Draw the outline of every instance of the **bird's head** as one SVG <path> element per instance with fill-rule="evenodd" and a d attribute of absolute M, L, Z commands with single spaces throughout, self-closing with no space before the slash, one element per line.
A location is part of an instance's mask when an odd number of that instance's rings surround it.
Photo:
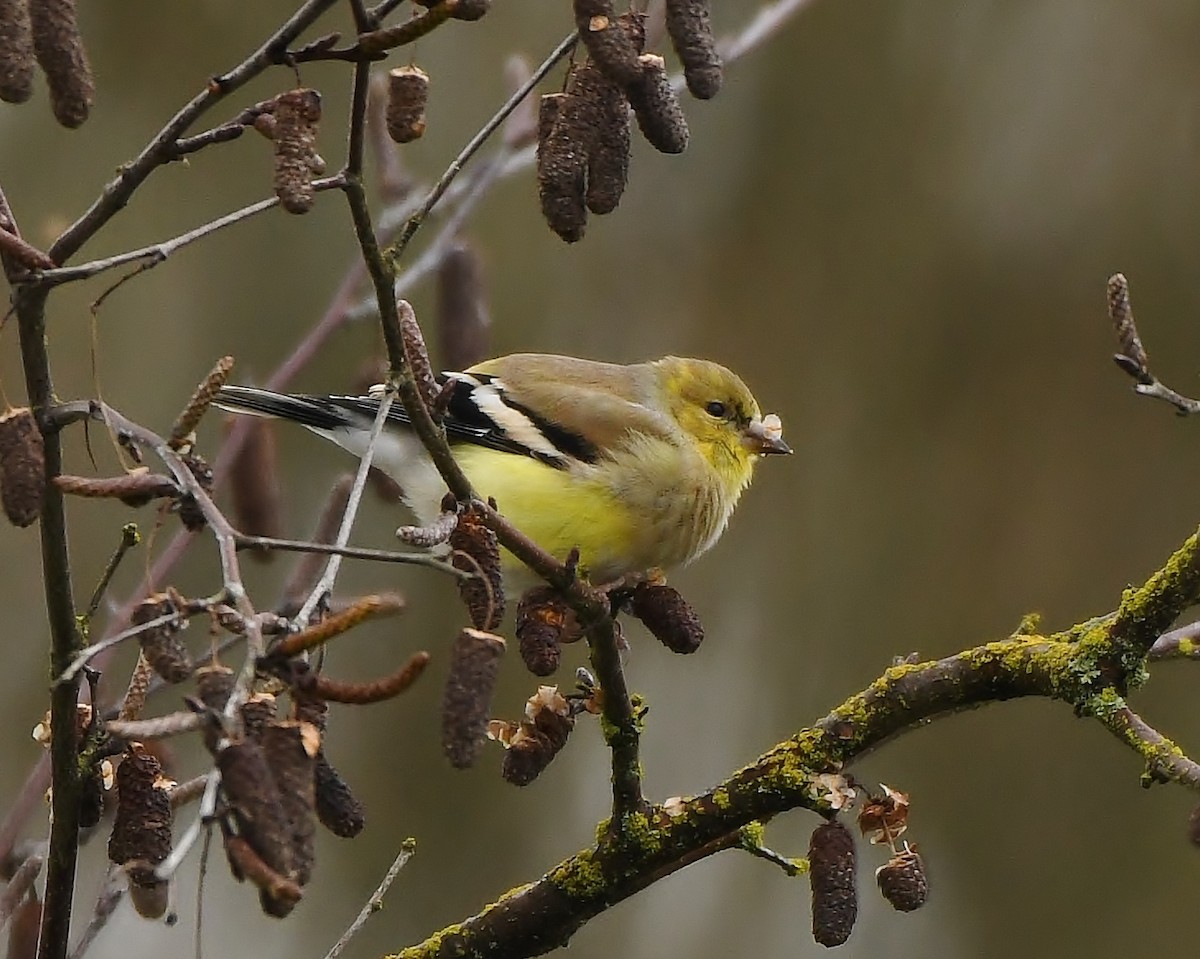
<path fill-rule="evenodd" d="M 720 473 L 747 483 L 754 463 L 762 455 L 793 452 L 782 438 L 782 428 L 779 418 L 773 414 L 763 417 L 757 402 L 741 378 L 726 368 L 710 361 L 673 357 L 667 357 L 655 364 L 660 373 L 668 411 L 681 428 L 692 436 L 712 466 Z"/>

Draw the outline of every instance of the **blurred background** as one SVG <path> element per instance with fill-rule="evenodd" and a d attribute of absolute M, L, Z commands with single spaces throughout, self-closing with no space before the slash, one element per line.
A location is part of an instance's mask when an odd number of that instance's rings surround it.
<path fill-rule="evenodd" d="M 1200 5 L 1193 2 L 813 0 L 762 49 L 731 67 L 714 102 L 686 101 L 693 143 L 682 157 L 662 157 L 637 142 L 629 190 L 615 215 L 592 219 L 584 242 L 567 247 L 542 223 L 530 171 L 497 184 L 464 230 L 484 264 L 494 352 L 545 349 L 625 362 L 674 352 L 715 358 L 738 370 L 783 424 L 797 456 L 766 463 L 719 548 L 672 580 L 698 608 L 709 637 L 697 656 L 675 657 L 633 626 L 629 681 L 652 704 L 643 745 L 648 790 L 655 800 L 702 791 L 871 681 L 898 655 L 941 656 L 1009 634 L 1030 610 L 1052 630 L 1107 611 L 1196 527 L 1200 426 L 1136 396 L 1115 366 L 1103 288 L 1110 272 L 1124 270 L 1156 374 L 1183 392 L 1200 392 L 1200 57 Z M 1141 789 L 1135 755 L 1060 703 L 1000 703 L 906 735 L 855 767 L 856 776 L 910 793 L 910 834 L 927 858 L 933 893 L 924 911 L 899 916 L 876 895 L 871 873 L 884 854 L 862 847 L 860 923 L 840 956 L 947 957 L 1174 954 L 1200 873 L 1183 828 L 1194 799 L 1178 788 Z M 364 678 L 390 670 L 417 648 L 434 653 L 429 674 L 401 700 L 335 713 L 327 751 L 368 805 L 368 829 L 349 843 L 321 833 L 315 880 L 288 921 L 269 920 L 217 860 L 207 872 L 205 955 L 321 956 L 358 910 L 408 835 L 419 851 L 348 954 L 366 958 L 416 942 L 588 845 L 609 803 L 607 755 L 595 724 L 583 723 L 548 772 L 523 791 L 500 781 L 498 747 L 463 774 L 440 758 L 438 706 L 448 644 L 465 618 L 449 584 L 431 573 L 362 564 L 348 565 L 339 592 L 401 588 L 411 611 L 336 643 L 329 662 L 333 675 Z M 272 211 L 191 247 L 117 291 L 97 314 L 98 374 L 105 398 L 135 419 L 162 430 L 218 355 L 235 354 L 240 381 L 262 381 L 322 314 L 356 252 L 343 201 L 327 193 L 304 219 Z M 46 245 L 210 76 L 235 64 L 292 10 L 291 2 L 167 4 L 127 0 L 119 14 L 88 4 L 82 19 L 99 86 L 93 118 L 74 134 L 54 125 L 41 87 L 30 104 L 0 109 L 0 180 L 29 239 Z M 570 943 L 576 959 L 812 955 L 807 882 L 732 851 L 684 870 L 588 924 Z M 504 98 L 503 63 L 514 52 L 539 62 L 570 26 L 568 4 L 502 3 L 480 24 L 449 23 L 410 53 L 433 77 L 427 136 L 402 152 L 407 170 L 429 183 Z M 178 234 L 271 192 L 269 146 L 253 134 L 160 171 L 77 260 L 118 252 Z M 7 665 L 0 680 L 0 806 L 12 798 L 39 751 L 28 732 L 45 710 L 45 643 L 35 530 L 0 529 Z M 297 428 L 279 432 L 288 535 L 303 536 L 348 458 Z M 198 871 L 195 856 L 180 874 L 175 928 L 141 921 L 124 905 L 89 952 L 94 958 L 191 954 Z M 50 343 L 61 396 L 92 396 L 88 306 L 117 276 L 111 273 L 51 298 Z M 1133 704 L 1164 733 L 1200 751 L 1194 664 L 1158 664 Z M 87 598 L 130 513 L 114 504 L 71 505 L 77 595 Z M 346 326 L 293 384 L 298 390 L 344 391 L 377 345 L 371 318 Z M 301 73 L 326 96 L 321 150 L 335 170 L 341 158 L 349 72 L 323 63 Z M 217 588 L 215 553 L 201 541 L 170 580 L 195 595 Z M 804 855 L 815 817 L 796 812 L 770 824 L 767 842 L 787 855 Z M 387 547 L 400 512 L 368 497 L 354 540 Z M 274 69 L 209 116 L 214 123 L 293 84 L 289 72 Z M 90 914 L 105 860 L 100 837 L 85 849 L 76 899 L 81 921 Z M 494 709 L 514 719 L 536 684 L 512 656 Z M 291 565 L 283 556 L 268 566 L 245 562 L 253 596 L 271 604 Z M 0 348 L 0 375 L 14 403 L 23 395 L 12 323 Z M 128 596 L 146 570 L 139 554 L 121 572 L 113 595 Z M 716 14 L 721 32 L 736 30 L 755 7 L 726 4 Z M 175 747 L 179 779 L 203 767 L 193 743 Z M 410 293 L 419 317 L 434 317 L 434 284 Z M 133 659 L 126 649 L 110 669 L 112 696 Z M 72 437 L 68 467 L 90 471 L 79 436 Z M 222 428 L 211 416 L 200 447 L 214 454 Z M 584 655 L 576 646 L 564 657 L 564 683 Z M 115 467 L 103 440 L 95 444 L 102 473 Z M 167 712 L 179 699 L 167 692 L 151 705 Z M 340 7 L 321 28 L 346 28 Z"/>

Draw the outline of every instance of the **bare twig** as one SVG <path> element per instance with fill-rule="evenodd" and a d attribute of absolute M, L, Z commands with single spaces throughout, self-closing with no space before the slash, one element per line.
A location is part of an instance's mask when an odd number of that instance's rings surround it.
<path fill-rule="evenodd" d="M 383 898 L 401 870 L 411 858 L 416 848 L 416 839 L 408 838 L 402 844 L 399 852 L 376 889 L 364 905 L 355 919 L 325 956 L 324 959 L 337 959 L 370 918 L 374 914 L 381 910 L 383 905 Z"/>

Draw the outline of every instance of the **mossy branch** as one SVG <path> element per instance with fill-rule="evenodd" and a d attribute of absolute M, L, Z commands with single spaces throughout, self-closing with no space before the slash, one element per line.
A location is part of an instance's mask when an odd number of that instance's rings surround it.
<path fill-rule="evenodd" d="M 963 710 L 1021 697 L 1038 696 L 1065 703 L 1080 717 L 1096 719 L 1143 758 L 1145 781 L 1175 782 L 1200 792 L 1200 767 L 1128 707 L 1121 691 L 1142 681 L 1152 631 L 1161 631 L 1200 597 L 1200 540 L 1195 534 L 1140 587 L 1127 591 L 1117 612 L 1050 635 L 1024 634 L 972 648 L 941 660 L 894 666 L 813 725 L 785 740 L 705 794 L 665 806 L 651 806 L 614 819 L 599 830 L 597 844 L 566 859 L 536 881 L 511 892 L 476 915 L 396 954 L 399 959 L 447 959 L 452 956 L 511 957 L 540 955 L 563 945 L 588 920 L 668 874 L 724 849 L 739 847 L 745 826 L 797 808 L 828 815 L 833 812 L 816 784 L 818 774 L 842 769 L 902 733 Z"/>

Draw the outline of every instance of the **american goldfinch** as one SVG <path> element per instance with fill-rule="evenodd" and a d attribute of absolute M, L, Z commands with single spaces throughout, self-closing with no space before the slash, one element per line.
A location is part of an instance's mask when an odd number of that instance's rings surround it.
<path fill-rule="evenodd" d="M 455 456 L 479 495 L 495 498 L 501 512 L 549 553 L 564 558 L 573 547 L 580 550 L 580 567 L 594 583 L 609 583 L 631 573 L 683 565 L 706 551 L 719 539 L 758 459 L 765 454 L 789 453 L 777 415 L 762 416 L 757 402 L 739 376 L 711 361 L 673 357 L 639 364 L 619 365 L 548 354 L 515 354 L 482 362 L 465 372 L 443 374 L 454 386 L 443 423 Z M 223 408 L 295 421 L 359 456 L 365 451 L 380 397 L 291 395 L 227 385 L 216 400 Z M 373 463 L 399 483 L 405 501 L 423 525 L 437 518 L 446 487 L 408 423 L 403 407 L 395 403 L 375 449 Z"/>

